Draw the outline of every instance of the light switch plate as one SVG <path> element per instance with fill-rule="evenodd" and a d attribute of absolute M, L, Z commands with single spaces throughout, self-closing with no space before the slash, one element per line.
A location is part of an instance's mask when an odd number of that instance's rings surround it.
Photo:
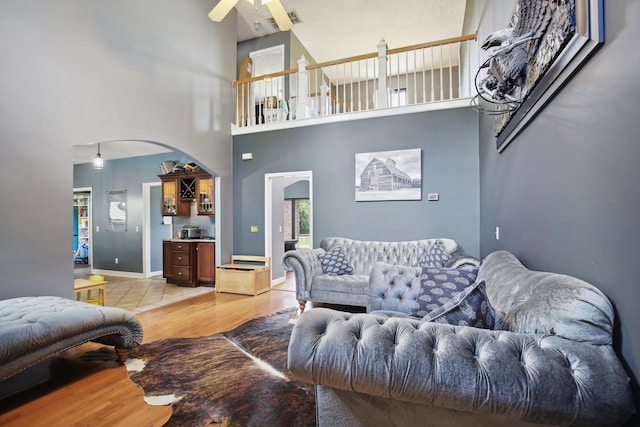
<path fill-rule="evenodd" d="M 437 193 L 429 193 L 427 196 L 427 200 L 430 201 L 438 201 L 439 199 L 439 194 Z"/>

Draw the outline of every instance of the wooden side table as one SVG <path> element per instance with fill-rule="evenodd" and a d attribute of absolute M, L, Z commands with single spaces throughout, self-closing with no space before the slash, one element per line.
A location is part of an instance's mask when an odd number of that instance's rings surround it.
<path fill-rule="evenodd" d="M 93 281 L 85 279 L 74 279 L 74 288 L 76 295 L 76 300 L 80 300 L 81 295 L 81 291 L 87 291 L 87 298 L 86 302 L 88 303 L 106 306 L 106 287 L 107 281 Z M 97 290 L 97 298 L 92 298 L 93 294 L 91 293 L 95 290 Z"/>

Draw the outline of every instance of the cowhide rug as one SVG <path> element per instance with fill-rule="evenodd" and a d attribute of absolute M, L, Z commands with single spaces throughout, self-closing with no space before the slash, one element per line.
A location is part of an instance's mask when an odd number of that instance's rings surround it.
<path fill-rule="evenodd" d="M 196 339 L 174 338 L 144 344 L 130 352 L 126 364 L 131 381 L 144 390 L 146 402 L 150 404 L 172 404 L 173 412 L 166 426 L 204 426 L 212 422 L 228 426 L 315 426 L 315 398 L 312 386 L 295 380 L 287 369 L 287 347 L 297 310 L 293 308 L 270 316 L 254 319 L 229 332 Z"/>

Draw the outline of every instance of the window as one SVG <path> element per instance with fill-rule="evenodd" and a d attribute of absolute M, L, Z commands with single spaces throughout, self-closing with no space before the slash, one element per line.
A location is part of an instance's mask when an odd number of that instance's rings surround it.
<path fill-rule="evenodd" d="M 309 199 L 286 199 L 284 205 L 285 212 L 284 215 L 285 220 L 284 235 L 285 240 L 297 240 L 297 247 L 311 248 L 310 235 L 310 222 L 309 209 L 310 211 Z"/>

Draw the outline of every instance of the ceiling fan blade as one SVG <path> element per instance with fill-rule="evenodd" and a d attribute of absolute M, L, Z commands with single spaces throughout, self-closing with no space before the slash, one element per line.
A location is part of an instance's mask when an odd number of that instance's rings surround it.
<path fill-rule="evenodd" d="M 208 15 L 211 20 L 215 22 L 221 22 L 233 7 L 237 4 L 239 0 L 221 0 L 213 9 Z"/>
<path fill-rule="evenodd" d="M 281 31 L 286 31 L 291 29 L 293 24 L 292 23 L 280 0 L 272 0 L 266 4 Z"/>

